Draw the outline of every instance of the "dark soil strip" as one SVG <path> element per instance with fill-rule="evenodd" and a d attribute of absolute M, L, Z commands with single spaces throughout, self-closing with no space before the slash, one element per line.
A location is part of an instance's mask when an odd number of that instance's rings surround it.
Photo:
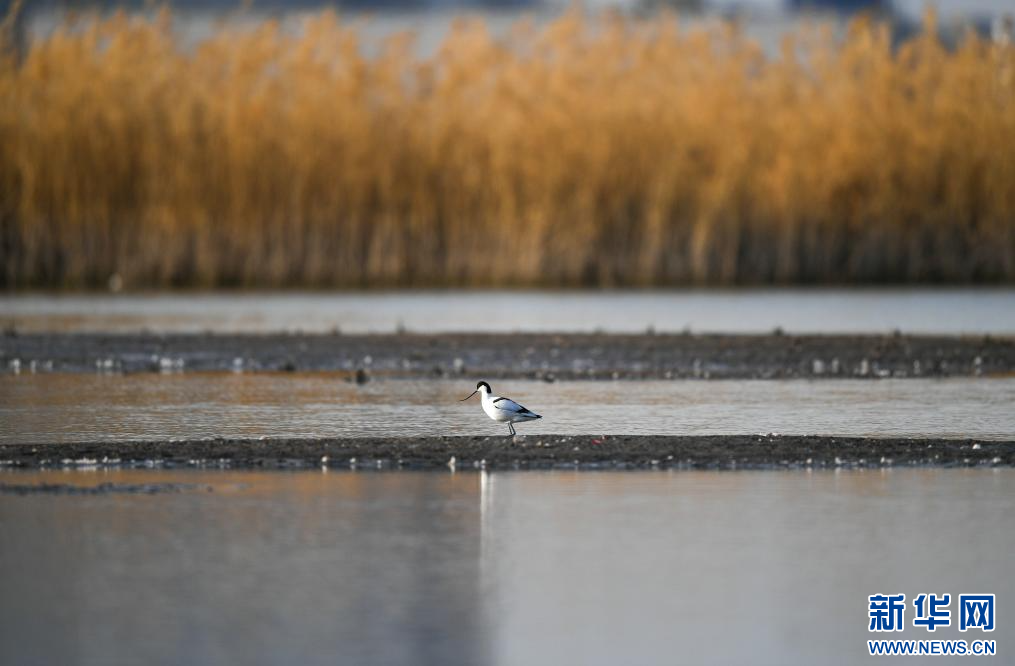
<path fill-rule="evenodd" d="M 604 379 L 847 377 L 977 376 L 1015 373 L 1015 339 L 986 337 L 864 336 L 718 335 L 495 334 L 291 335 L 21 334 L 10 332 L 0 337 L 0 372 L 336 371 L 348 373 L 351 380 L 368 381 L 374 377 L 411 378 L 466 376 L 471 378 Z"/>
<path fill-rule="evenodd" d="M 311 439 L 164 441 L 0 446 L 0 464 L 9 468 L 44 468 L 86 466 L 159 467 L 300 468 L 324 466 L 347 469 L 545 469 L 549 468 L 612 469 L 647 468 L 715 469 L 832 468 L 912 466 L 945 467 L 1015 466 L 1015 441 L 940 440 L 936 439 L 879 439 L 814 436 L 587 436 L 532 435 L 515 437 L 468 437 Z"/>

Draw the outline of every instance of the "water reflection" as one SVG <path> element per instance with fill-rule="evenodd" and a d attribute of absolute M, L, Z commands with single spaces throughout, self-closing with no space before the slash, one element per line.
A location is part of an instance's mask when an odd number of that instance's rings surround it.
<path fill-rule="evenodd" d="M 499 611 L 495 663 L 658 663 L 670 658 L 686 663 L 853 663 L 865 660 L 866 596 L 872 588 L 905 591 L 911 598 L 929 585 L 949 589 L 1013 589 L 1011 582 L 997 579 L 1007 556 L 992 548 L 1015 545 L 1015 536 L 1007 533 L 995 542 L 996 530 L 1008 530 L 1015 522 L 1003 513 L 1015 506 L 1015 474 L 982 474 L 934 470 L 910 472 L 746 474 L 702 473 L 665 473 L 643 477 L 621 474 L 495 475 L 496 498 L 486 519 L 496 527 L 484 533 L 484 554 L 492 554 L 483 575 L 504 583 L 496 595 Z M 900 638 L 927 638 L 909 628 Z M 515 640 L 520 636 L 540 636 L 542 641 Z M 937 638 L 960 638 L 955 629 Z"/>
<path fill-rule="evenodd" d="M 471 381 L 376 381 L 360 387 L 328 374 L 223 374 L 163 375 L 82 375 L 76 374 L 0 375 L 0 443 L 231 437 L 303 437 L 503 434 L 507 429 L 486 419 L 475 403 L 457 402 L 472 386 Z M 565 382 L 552 384 L 530 381 L 495 382 L 495 389 L 514 396 L 544 416 L 544 420 L 519 426 L 523 434 L 723 434 L 756 433 L 963 437 L 1006 439 L 1015 437 L 1015 378 L 954 378 L 950 379 L 852 380 L 761 380 L 605 382 Z"/>
<path fill-rule="evenodd" d="M 649 326 L 659 331 L 768 333 L 776 327 L 799 333 L 883 333 L 897 329 L 911 333 L 1015 333 L 1015 289 L 929 289 L 907 288 L 903 289 L 804 289 L 553 291 L 398 291 L 359 293 L 163 293 L 128 295 L 53 295 L 37 294 L 0 296 L 0 324 L 15 324 L 21 331 L 71 331 L 260 332 L 300 329 L 305 332 L 329 332 L 337 328 L 348 333 L 391 332 L 402 327 L 419 332 L 471 331 L 571 331 L 644 332 Z"/>
<path fill-rule="evenodd" d="M 429 473 L 134 471 L 0 473 L 0 483 L 191 483 L 214 488 L 172 495 L 0 496 L 0 663 L 125 663 L 224 664 L 399 664 L 664 663 L 852 663 L 866 660 L 866 595 L 874 591 L 994 592 L 1002 599 L 1015 595 L 1015 579 L 1005 575 L 1015 543 L 1015 470 L 891 470 L 843 472 Z M 1012 640 L 1013 624 L 1001 622 L 992 638 L 1005 645 Z M 926 632 L 909 628 L 895 638 L 927 638 Z M 954 628 L 937 631 L 934 638 L 962 638 Z"/>
<path fill-rule="evenodd" d="M 348 663 L 441 664 L 480 663 L 484 650 L 479 611 L 479 532 L 475 477 L 426 475 L 240 474 L 185 474 L 188 483 L 212 484 L 216 491 L 162 496 L 4 497 L 0 505 L 2 581 L 4 592 L 0 601 L 0 663 L 126 663 L 173 663 L 321 664 Z M 85 482 L 144 483 L 179 482 L 181 475 L 110 472 Z M 82 482 L 81 475 L 37 474 L 32 482 Z M 11 475 L 0 475 L 0 481 L 12 483 Z"/>

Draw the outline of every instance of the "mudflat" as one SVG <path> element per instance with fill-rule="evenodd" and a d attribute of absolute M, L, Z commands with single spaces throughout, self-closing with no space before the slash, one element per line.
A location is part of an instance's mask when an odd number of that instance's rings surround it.
<path fill-rule="evenodd" d="M 824 436 L 736 435 L 704 436 L 656 436 L 532 435 L 511 437 L 460 436 L 442 437 L 311 439 L 229 439 L 41 444 L 13 444 L 0 446 L 0 468 L 149 467 L 172 468 L 304 468 L 315 467 L 369 470 L 402 469 L 666 469 L 882 468 L 908 466 L 943 467 L 1015 466 L 1015 441 L 989 441 L 941 439 L 859 438 Z"/>
<path fill-rule="evenodd" d="M 469 375 L 487 378 L 568 379 L 767 378 L 807 377 L 858 378 L 895 377 L 1004 375 L 1015 372 L 1015 338 L 983 336 L 967 337 L 892 335 L 771 335 L 613 334 L 391 334 L 369 335 L 315 334 L 239 335 L 227 334 L 155 334 L 21 333 L 12 330 L 0 336 L 0 372 L 61 372 L 320 371 L 345 372 L 362 382 L 374 377 L 417 378 Z"/>

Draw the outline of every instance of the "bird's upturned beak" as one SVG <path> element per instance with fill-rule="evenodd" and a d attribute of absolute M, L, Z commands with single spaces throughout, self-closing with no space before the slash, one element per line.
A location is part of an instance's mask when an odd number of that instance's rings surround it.
<path fill-rule="evenodd" d="M 465 398 L 460 400 L 460 401 L 464 401 L 469 399 L 470 398 L 478 392 L 478 388 L 477 390 L 473 391 L 470 395 Z"/>

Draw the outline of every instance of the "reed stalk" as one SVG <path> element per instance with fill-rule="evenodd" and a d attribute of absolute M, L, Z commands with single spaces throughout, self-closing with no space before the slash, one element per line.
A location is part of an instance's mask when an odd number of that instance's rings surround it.
<path fill-rule="evenodd" d="M 541 28 L 521 23 L 506 38 L 494 38 L 481 22 L 461 22 L 431 56 L 419 56 L 407 37 L 390 40 L 379 55 L 365 57 L 358 31 L 324 10 L 293 34 L 269 20 L 250 30 L 226 25 L 196 46 L 183 44 L 168 15 L 77 18 L 0 63 L 0 286 L 100 287 L 114 274 L 128 286 L 575 286 L 846 283 L 1010 283 L 1015 281 L 1015 47 L 969 34 L 955 48 L 944 48 L 931 25 L 907 42 L 893 45 L 887 27 L 859 20 L 839 39 L 826 27 L 802 28 L 786 38 L 781 54 L 770 57 L 732 26 L 685 31 L 672 16 L 648 21 L 566 15 Z"/>

